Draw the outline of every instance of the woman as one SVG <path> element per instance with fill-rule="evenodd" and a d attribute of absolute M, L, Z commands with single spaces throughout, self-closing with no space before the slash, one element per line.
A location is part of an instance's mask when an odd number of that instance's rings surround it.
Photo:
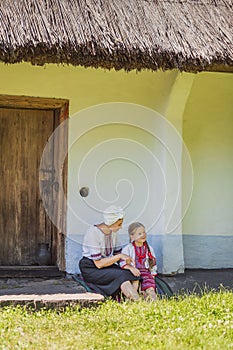
<path fill-rule="evenodd" d="M 134 300 L 138 300 L 139 296 L 137 292 L 137 281 L 141 279 L 140 276 L 135 276 L 128 270 L 123 270 L 117 263 L 124 260 L 126 264 L 130 264 L 134 262 L 129 256 L 121 253 L 121 248 L 118 244 L 118 231 L 121 229 L 123 221 L 123 212 L 121 208 L 112 206 L 105 210 L 104 215 L 104 222 L 100 224 L 94 225 L 89 227 L 84 237 L 83 248 L 83 257 L 79 263 L 80 270 L 85 281 L 91 283 L 95 286 L 95 290 L 107 297 L 111 296 L 114 297 L 121 291 L 128 298 Z"/>

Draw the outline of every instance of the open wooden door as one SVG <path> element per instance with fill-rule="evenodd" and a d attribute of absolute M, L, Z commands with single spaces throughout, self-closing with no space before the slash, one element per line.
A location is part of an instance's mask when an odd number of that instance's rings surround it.
<path fill-rule="evenodd" d="M 58 266 L 61 270 L 65 269 L 65 242 L 63 233 L 56 228 L 50 220 L 45 211 L 40 194 L 39 175 L 41 157 L 46 144 L 49 138 L 58 125 L 68 117 L 68 101 L 66 100 L 0 95 L 0 179 L 1 183 L 0 200 L 0 266 L 32 266 L 37 264 L 36 255 L 39 243 L 49 243 L 51 254 L 51 264 Z M 54 205 L 55 210 L 60 210 L 56 215 L 61 215 L 64 228 L 66 213 L 64 198 L 59 198 L 57 193 L 53 197 L 53 191 L 57 191 L 56 186 L 52 186 L 56 176 L 54 172 L 54 163 L 59 155 L 59 149 L 55 149 L 49 158 L 49 162 L 44 170 L 44 179 L 50 184 L 46 193 L 51 206 L 55 198 L 59 202 Z M 67 147 L 67 134 L 68 130 L 63 128 L 59 142 L 60 147 Z M 63 166 L 64 190 L 66 192 L 67 163 Z"/>

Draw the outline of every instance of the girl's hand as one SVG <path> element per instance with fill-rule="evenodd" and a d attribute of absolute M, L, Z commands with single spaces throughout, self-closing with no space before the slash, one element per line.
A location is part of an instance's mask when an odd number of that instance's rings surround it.
<path fill-rule="evenodd" d="M 131 265 L 129 269 L 134 276 L 139 277 L 141 275 L 140 271 L 136 268 L 132 266 Z"/>
<path fill-rule="evenodd" d="M 120 254 L 120 259 L 124 260 L 126 263 L 127 264 L 129 264 L 129 266 L 132 262 L 134 265 L 134 263 L 133 259 L 129 256 L 125 254 L 120 253 L 122 254 Z"/>

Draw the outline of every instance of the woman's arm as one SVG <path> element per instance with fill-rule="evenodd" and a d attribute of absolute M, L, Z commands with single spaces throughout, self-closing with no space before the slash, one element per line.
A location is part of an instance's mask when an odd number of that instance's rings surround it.
<path fill-rule="evenodd" d="M 112 256 L 104 258 L 97 260 L 93 260 L 96 266 L 96 267 L 100 269 L 100 268 L 107 267 L 112 265 L 120 260 L 123 260 L 127 263 L 125 264 L 130 264 L 132 262 L 132 258 L 125 254 L 121 254 L 123 253 Z"/>
<path fill-rule="evenodd" d="M 131 272 L 134 276 L 139 277 L 141 275 L 140 270 L 139 270 L 135 267 L 131 265 L 127 264 L 125 265 L 124 265 L 123 269 L 127 269 L 131 271 Z"/>

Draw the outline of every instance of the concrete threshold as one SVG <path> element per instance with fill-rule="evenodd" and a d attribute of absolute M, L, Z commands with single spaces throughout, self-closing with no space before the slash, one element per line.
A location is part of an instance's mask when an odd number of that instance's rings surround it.
<path fill-rule="evenodd" d="M 46 308 L 46 309 L 50 308 L 54 308 L 58 309 L 63 308 L 69 306 L 74 306 L 78 305 L 82 307 L 87 307 L 91 306 L 96 305 L 100 302 L 104 301 L 104 297 L 101 295 L 93 293 L 89 293 L 85 293 L 69 294 L 51 294 L 37 295 L 33 294 L 13 295 L 4 295 L 0 296 L 0 306 L 15 306 L 19 305 L 24 306 L 31 308 L 37 309 Z"/>

